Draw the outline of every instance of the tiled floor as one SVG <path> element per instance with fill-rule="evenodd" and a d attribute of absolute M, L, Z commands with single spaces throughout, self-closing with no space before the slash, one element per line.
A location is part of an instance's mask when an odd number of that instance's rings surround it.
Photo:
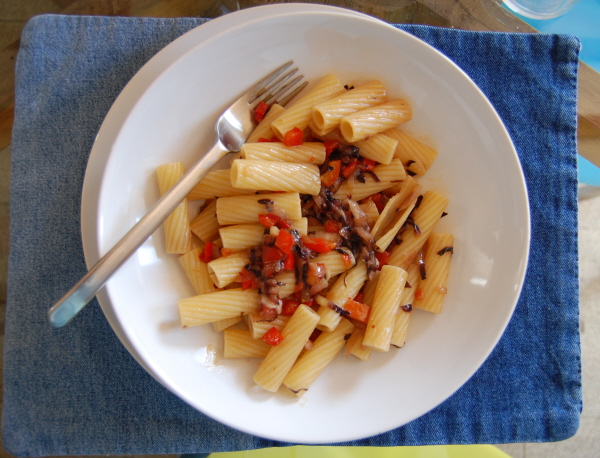
<path fill-rule="evenodd" d="M 580 202 L 581 303 L 584 399 L 584 409 L 579 432 L 572 438 L 562 442 L 546 444 L 512 444 L 503 445 L 499 447 L 514 458 L 525 458 L 600 457 L 600 337 L 600 272 L 598 260 L 600 260 L 600 197 Z M 67 0 L 0 0 L 0 50 L 4 48 L 18 39 L 21 30 L 28 18 L 36 14 L 61 12 L 67 4 L 75 3 Z M 6 302 L 6 280 L 9 245 L 9 190 L 10 168 L 10 146 L 0 152 L 0 346 L 3 342 L 4 314 Z M 0 458 L 9 455 L 0 449 Z"/>

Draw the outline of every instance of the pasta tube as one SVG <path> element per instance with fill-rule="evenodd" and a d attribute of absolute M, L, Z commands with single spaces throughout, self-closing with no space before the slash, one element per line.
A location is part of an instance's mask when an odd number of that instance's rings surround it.
<path fill-rule="evenodd" d="M 253 312 L 245 316 L 246 323 L 253 339 L 260 339 L 268 331 L 273 327 L 277 328 L 277 330 L 281 332 L 289 320 L 289 316 L 280 315 L 272 321 L 265 320 L 258 312 Z"/>
<path fill-rule="evenodd" d="M 235 281 L 238 276 L 244 267 L 249 261 L 249 257 L 247 251 L 236 253 L 234 253 L 228 256 L 224 256 L 211 261 L 207 265 L 209 274 L 214 274 L 216 279 L 215 284 L 218 288 L 223 288 Z"/>
<path fill-rule="evenodd" d="M 223 334 L 224 336 L 224 358 L 228 359 L 253 357 L 264 358 L 272 347 L 262 340 L 253 338 L 248 330 L 238 329 L 226 329 Z"/>
<path fill-rule="evenodd" d="M 444 196 L 434 191 L 427 191 L 424 195 L 419 207 L 414 210 L 412 214 L 412 218 L 415 229 L 408 227 L 402 234 L 402 241 L 391 250 L 387 263 L 406 269 L 421 249 L 437 223 L 442 216 L 445 209 L 448 203 L 448 199 Z"/>
<path fill-rule="evenodd" d="M 201 247 L 198 247 L 179 257 L 179 262 L 192 286 L 197 295 L 206 294 L 215 291 L 214 285 L 209 275 L 207 264 L 200 261 L 199 257 L 203 250 Z"/>
<path fill-rule="evenodd" d="M 235 187 L 246 189 L 267 189 L 271 191 L 297 192 L 305 194 L 317 195 L 320 191 L 321 185 L 319 168 L 315 165 L 295 163 L 241 159 L 233 161 L 231 172 L 231 181 Z"/>
<path fill-rule="evenodd" d="M 407 280 L 402 295 L 399 309 L 394 322 L 394 327 L 390 344 L 398 348 L 400 348 L 404 346 L 412 313 L 415 292 L 419 286 L 420 274 L 418 264 L 411 264 L 407 270 Z"/>
<path fill-rule="evenodd" d="M 342 311 L 345 304 L 349 298 L 354 298 L 362 288 L 367 278 L 367 269 L 364 261 L 360 260 L 355 267 L 340 275 L 325 297 L 327 301 L 327 305 L 320 305 L 318 312 L 320 318 L 318 328 L 322 330 L 333 331 L 338 325 L 341 319 L 341 315 L 337 310 Z"/>
<path fill-rule="evenodd" d="M 192 232 L 191 231 L 186 199 L 184 199 L 166 219 L 163 224 L 166 252 L 172 254 L 181 254 L 185 253 L 191 249 Z M 170 189 L 183 177 L 183 164 L 179 162 L 161 165 L 157 169 L 157 173 L 160 195 L 164 195 Z"/>
<path fill-rule="evenodd" d="M 216 214 L 217 202 L 213 199 L 198 215 L 198 216 L 191 221 L 190 226 L 193 233 L 205 243 L 214 241 L 214 240 L 218 235 L 219 229 L 219 225 Z"/>
<path fill-rule="evenodd" d="M 366 139 L 372 135 L 382 132 L 406 122 L 412 119 L 412 111 L 410 105 L 404 100 L 400 99 L 396 99 L 377 106 L 362 110 L 344 117 L 340 122 L 340 130 L 345 140 L 350 143 Z"/>
<path fill-rule="evenodd" d="M 287 218 L 294 220 L 300 220 L 302 216 L 299 193 L 282 193 L 278 194 L 263 194 L 247 196 L 224 197 L 217 199 L 217 204 L 216 208 L 218 221 L 220 225 L 225 225 L 251 223 L 258 223 L 259 220 L 258 215 L 268 213 L 267 209 L 269 205 L 273 204 L 285 211 Z"/>
<path fill-rule="evenodd" d="M 232 290 L 219 291 L 178 300 L 178 304 L 182 326 L 185 327 L 201 325 L 252 312 L 259 309 L 259 300 L 258 291 L 249 289 L 244 291 L 240 289 L 230 289 Z"/>
<path fill-rule="evenodd" d="M 344 181 L 337 191 L 333 195 L 334 198 L 342 200 L 347 198 L 351 198 L 356 201 L 363 199 L 383 190 L 390 188 L 403 181 L 406 177 L 405 170 L 401 162 L 397 159 L 393 159 L 389 165 L 379 165 L 374 168 L 374 172 L 380 181 L 376 181 L 371 175 L 365 175 L 365 183 L 355 182 L 352 188 L 348 181 Z"/>
<path fill-rule="evenodd" d="M 349 338 L 354 328 L 354 324 L 343 318 L 334 331 L 321 333 L 314 343 L 312 349 L 308 350 L 300 356 L 284 379 L 283 384 L 300 397 L 306 392 L 314 381 L 339 352 Z"/>
<path fill-rule="evenodd" d="M 234 188 L 231 182 L 231 169 L 224 169 L 209 172 L 194 188 L 186 197 L 190 200 L 195 200 L 210 199 L 214 198 L 250 194 L 254 194 L 257 190 L 241 189 Z"/>
<path fill-rule="evenodd" d="M 378 351 L 388 351 L 393 331 L 394 321 L 400 305 L 401 296 L 406 283 L 407 271 L 394 266 L 386 265 L 382 267 L 377 286 L 363 341 L 363 345 Z"/>
<path fill-rule="evenodd" d="M 258 142 L 260 138 L 264 138 L 269 140 L 273 138 L 275 135 L 271 128 L 271 124 L 273 120 L 277 119 L 286 109 L 278 104 L 272 104 L 267 113 L 263 119 L 258 125 L 247 140 L 247 143 L 253 143 Z"/>
<path fill-rule="evenodd" d="M 277 137 L 281 140 L 287 132 L 296 127 L 303 131 L 309 124 L 312 118 L 312 108 L 314 105 L 346 92 L 338 78 L 333 75 L 327 75 L 321 80 L 308 92 L 272 122 L 271 128 Z"/>
<path fill-rule="evenodd" d="M 355 146 L 359 147 L 361 156 L 375 161 L 385 165 L 390 164 L 393 159 L 399 142 L 393 138 L 383 134 L 375 134 L 364 140 L 355 142 Z"/>
<path fill-rule="evenodd" d="M 319 316 L 308 306 L 301 304 L 295 312 L 281 332 L 283 339 L 278 345 L 271 348 L 259 367 L 254 377 L 255 383 L 266 390 L 273 392 L 277 391 L 289 371 L 312 333 L 316 325 L 319 320 Z"/>
<path fill-rule="evenodd" d="M 416 174 L 421 175 L 425 174 L 427 170 L 431 167 L 437 156 L 438 152 L 434 149 L 424 144 L 400 129 L 391 129 L 384 132 L 385 135 L 397 140 L 398 144 L 394 156 L 400 159 L 406 169 Z"/>
<path fill-rule="evenodd" d="M 288 147 L 279 142 L 263 142 L 243 145 L 240 151 L 241 157 L 245 159 L 256 160 L 279 161 L 297 163 L 305 163 L 318 165 L 323 164 L 326 156 L 325 151 L 325 146 L 320 142 L 306 142 L 301 145 L 292 147 Z"/>
<path fill-rule="evenodd" d="M 415 295 L 415 299 L 414 306 L 423 310 L 435 313 L 441 313 L 443 302 L 447 293 L 447 281 L 453 250 L 454 239 L 451 234 L 441 233 L 432 233 L 428 240 L 428 245 L 424 260 L 426 272 L 426 278 L 420 280 L 418 291 Z"/>
<path fill-rule="evenodd" d="M 343 117 L 358 111 L 386 102 L 388 100 L 385 88 L 379 81 L 371 81 L 314 106 L 312 110 L 312 119 L 316 128 L 321 131 L 326 130 L 331 130 L 338 126 Z"/>

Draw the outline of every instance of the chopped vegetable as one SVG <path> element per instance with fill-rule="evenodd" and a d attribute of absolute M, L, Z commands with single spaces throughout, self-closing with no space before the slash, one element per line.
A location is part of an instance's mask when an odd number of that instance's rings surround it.
<path fill-rule="evenodd" d="M 358 161 L 357 159 L 353 159 L 348 165 L 346 165 L 341 174 L 345 177 L 343 178 L 348 178 L 353 174 L 356 169 L 358 165 Z"/>
<path fill-rule="evenodd" d="M 258 216 L 259 218 L 259 222 L 264 226 L 268 228 L 269 228 L 276 225 L 281 219 L 282 218 L 274 214 L 260 214 Z"/>
<path fill-rule="evenodd" d="M 284 261 L 283 270 L 294 270 L 295 268 L 295 258 L 293 253 L 289 253 L 291 254 L 288 254 Z"/>
<path fill-rule="evenodd" d="M 344 306 L 344 310 L 349 311 L 349 317 L 358 321 L 365 323 L 367 323 L 370 311 L 370 307 L 360 302 L 356 301 L 352 299 L 348 299 Z"/>
<path fill-rule="evenodd" d="M 283 140 L 284 144 L 289 147 L 302 145 L 303 132 L 298 127 L 294 127 L 293 129 L 285 133 Z"/>
<path fill-rule="evenodd" d="M 245 268 L 243 268 L 240 274 L 241 278 L 241 285 L 243 290 L 252 289 L 258 289 L 259 285 L 259 280 L 253 272 L 249 271 Z"/>
<path fill-rule="evenodd" d="M 378 260 L 379 264 L 378 270 L 382 270 L 380 269 L 385 265 L 387 265 L 389 257 L 390 257 L 390 253 L 386 251 L 382 252 L 375 252 L 375 256 Z"/>
<path fill-rule="evenodd" d="M 262 259 L 263 263 L 274 262 L 282 260 L 286 256 L 278 247 L 265 245 L 262 252 Z"/>
<path fill-rule="evenodd" d="M 320 238 L 312 238 L 308 236 L 302 235 L 301 239 L 305 247 L 315 252 L 322 254 L 327 253 L 335 249 L 338 246 L 335 242 Z"/>
<path fill-rule="evenodd" d="M 283 337 L 279 330 L 275 327 L 273 327 L 263 335 L 262 340 L 266 342 L 268 344 L 272 346 L 276 346 L 283 341 Z"/>
<path fill-rule="evenodd" d="M 280 229 L 279 233 L 275 242 L 275 246 L 276 246 L 287 255 L 291 255 L 294 244 L 294 238 L 291 233 L 284 229 Z"/>
<path fill-rule="evenodd" d="M 361 162 L 360 167 L 362 171 L 373 171 L 376 163 L 372 160 L 371 159 L 363 158 Z"/>
<path fill-rule="evenodd" d="M 330 156 L 333 151 L 337 150 L 339 148 L 340 144 L 339 140 L 331 139 L 333 140 L 327 140 L 322 143 L 325 147 L 326 158 Z"/>
<path fill-rule="evenodd" d="M 421 301 L 423 300 L 425 296 L 423 290 L 421 289 L 417 289 L 414 296 L 416 300 Z"/>
<path fill-rule="evenodd" d="M 341 225 L 337 221 L 331 220 L 327 220 L 324 225 L 325 231 L 331 233 L 339 233 L 340 228 L 341 230 Z"/>
<path fill-rule="evenodd" d="M 339 176 L 341 167 L 341 160 L 333 160 L 335 161 L 330 161 L 326 172 L 321 175 L 321 182 L 324 187 L 329 187 L 335 183 Z"/>
<path fill-rule="evenodd" d="M 293 315 L 297 308 L 299 307 L 300 303 L 298 300 L 294 299 L 283 299 L 282 302 L 282 310 L 281 314 L 285 316 L 289 316 Z"/>
<path fill-rule="evenodd" d="M 220 253 L 219 247 L 217 247 L 213 242 L 207 242 L 202 252 L 200 253 L 199 257 L 202 262 L 207 263 L 211 262 L 213 260 L 218 258 Z"/>
<path fill-rule="evenodd" d="M 254 112 L 254 117 L 256 122 L 259 123 L 261 122 L 269 108 L 270 108 L 268 104 L 262 101 L 260 102 L 259 102 Z"/>

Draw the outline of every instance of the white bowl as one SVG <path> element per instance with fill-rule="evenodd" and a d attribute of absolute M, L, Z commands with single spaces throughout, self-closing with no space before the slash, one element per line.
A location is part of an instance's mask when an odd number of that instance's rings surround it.
<path fill-rule="evenodd" d="M 129 351 L 159 382 L 194 407 L 229 426 L 262 437 L 298 443 L 330 443 L 364 438 L 401 426 L 431 410 L 453 394 L 479 368 L 499 340 L 513 312 L 525 274 L 529 245 L 529 210 L 524 179 L 514 147 L 498 115 L 476 85 L 447 58 L 423 42 L 380 21 L 336 9 L 289 9 L 282 5 L 259 14 L 259 8 L 233 13 L 228 26 L 200 38 L 195 46 L 176 60 L 165 58 L 166 68 L 155 72 L 150 82 L 135 78 L 124 94 L 129 103 L 116 103 L 100 133 L 86 177 L 84 200 L 96 211 L 83 214 L 84 246 L 88 263 L 107 251 L 144 214 L 158 197 L 154 172 L 157 165 L 178 160 L 189 166 L 213 144 L 215 119 L 235 98 L 271 69 L 292 57 L 312 83 L 327 73 L 334 73 L 347 83 L 378 77 L 394 96 L 402 96 L 410 102 L 415 116 L 404 128 L 439 149 L 439 157 L 424 181 L 425 188 L 438 190 L 450 197 L 449 213 L 437 227 L 455 234 L 455 251 L 444 312 L 438 316 L 415 310 L 405 348 L 375 355 L 367 363 L 339 356 L 300 400 L 282 390 L 275 395 L 258 390 L 251 381 L 258 361 L 226 361 L 219 357 L 220 337 L 209 327 L 180 329 L 176 300 L 194 294 L 174 256 L 165 254 L 161 232 L 150 238 L 107 284 L 101 302 L 106 316 Z"/>

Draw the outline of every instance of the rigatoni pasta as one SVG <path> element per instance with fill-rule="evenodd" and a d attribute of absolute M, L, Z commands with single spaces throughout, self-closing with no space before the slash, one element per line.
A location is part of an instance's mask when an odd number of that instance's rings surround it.
<path fill-rule="evenodd" d="M 300 396 L 340 352 L 367 362 L 373 352 L 404 347 L 414 307 L 439 314 L 446 292 L 449 260 L 454 249 L 452 235 L 432 232 L 447 209 L 448 198 L 437 191 L 423 191 L 419 179 L 432 165 L 438 152 L 396 128 L 412 118 L 412 109 L 404 99 L 389 99 L 385 88 L 378 80 L 346 88 L 330 74 L 287 110 L 274 104 L 228 168 L 210 172 L 187 197 L 204 201 L 198 216 L 189 223 L 190 229 L 201 241 L 196 248 L 187 247 L 179 261 L 197 295 L 177 301 L 183 328 L 211 323 L 214 330 L 222 334 L 224 358 L 263 358 L 253 381 L 267 391 L 275 392 L 283 385 Z"/>

